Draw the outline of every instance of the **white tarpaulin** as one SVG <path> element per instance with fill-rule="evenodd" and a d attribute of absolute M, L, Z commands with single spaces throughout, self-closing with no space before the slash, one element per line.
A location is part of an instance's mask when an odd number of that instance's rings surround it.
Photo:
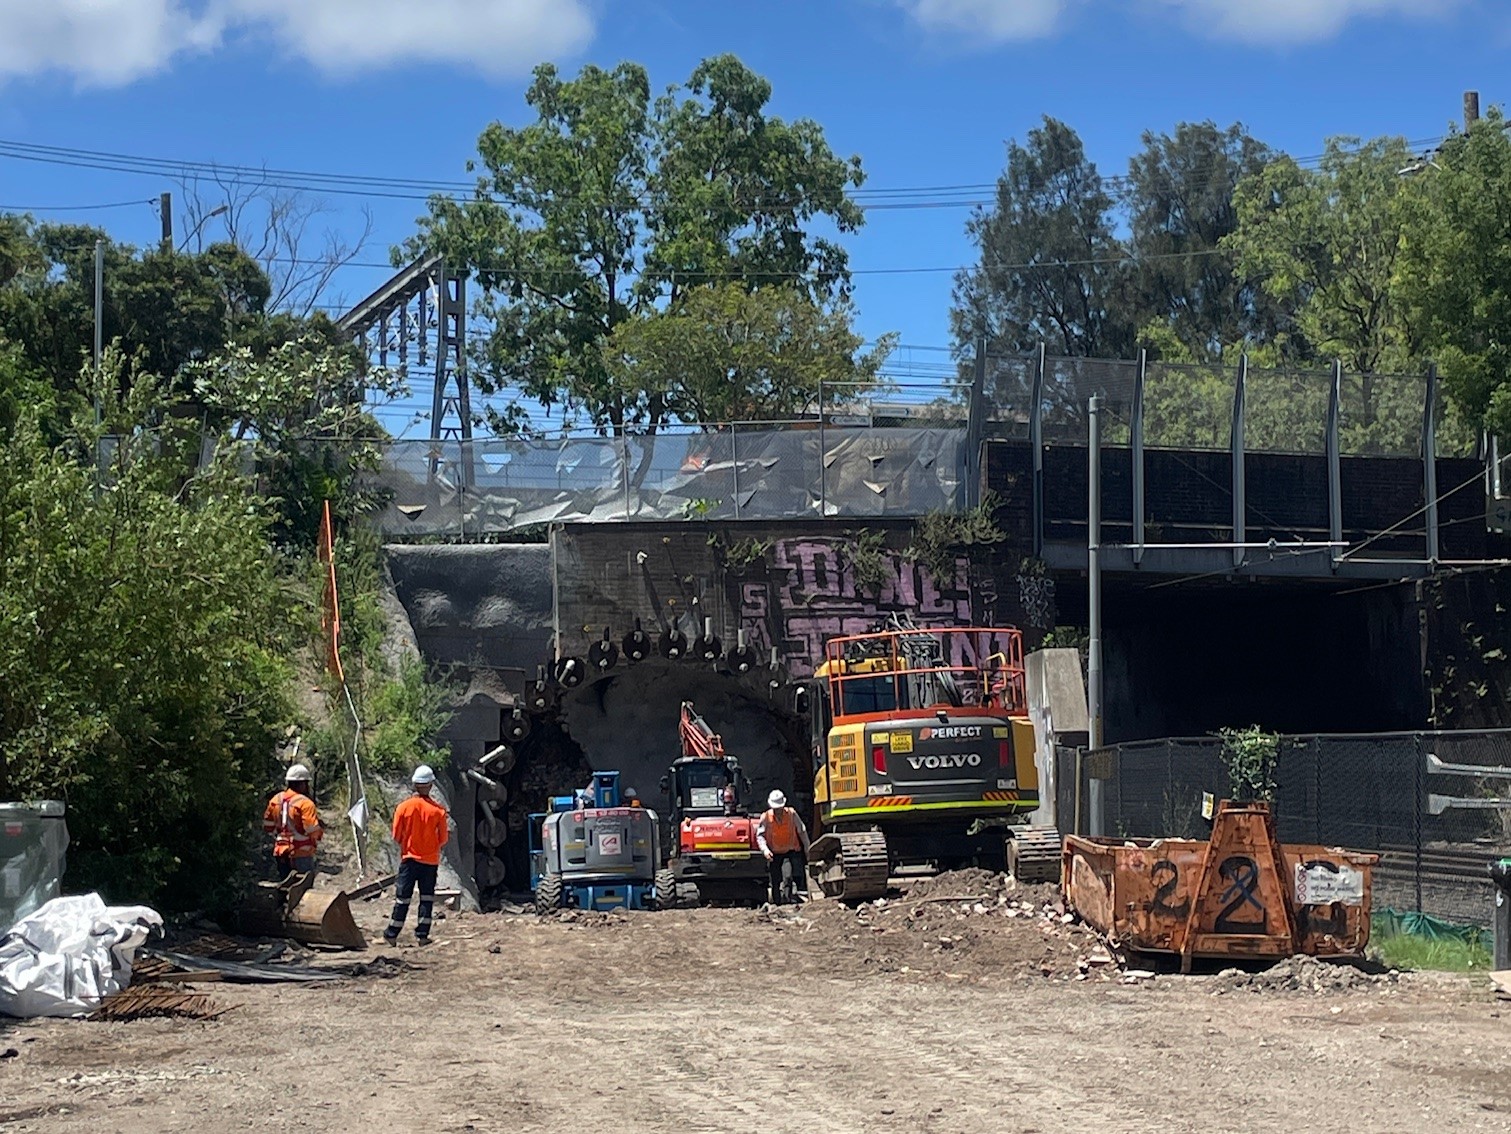
<path fill-rule="evenodd" d="M 0 941 L 0 1014 L 23 1018 L 43 1016 L 68 1017 L 85 1015 L 99 1007 L 103 998 L 128 986 L 135 954 L 153 929 L 161 929 L 162 917 L 147 906 L 107 906 L 96 893 L 55 898 L 13 926 Z"/>

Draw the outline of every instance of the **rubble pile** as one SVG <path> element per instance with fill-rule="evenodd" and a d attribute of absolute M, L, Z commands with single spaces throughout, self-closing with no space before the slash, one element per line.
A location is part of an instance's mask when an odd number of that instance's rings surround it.
<path fill-rule="evenodd" d="M 1351 963 L 1324 961 L 1308 955 L 1295 955 L 1258 971 L 1246 971 L 1236 968 L 1224 969 L 1213 978 L 1215 996 L 1237 991 L 1322 994 L 1372 988 L 1392 988 L 1398 984 L 1400 973 L 1394 969 L 1379 973 L 1370 973 Z"/>

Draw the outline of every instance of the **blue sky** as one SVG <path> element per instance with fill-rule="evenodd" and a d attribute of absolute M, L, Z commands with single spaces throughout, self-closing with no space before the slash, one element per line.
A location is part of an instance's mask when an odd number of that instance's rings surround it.
<path fill-rule="evenodd" d="M 1511 4 L 1497 0 L 407 0 L 0 0 L 0 140 L 178 160 L 455 182 L 488 121 L 525 122 L 523 92 L 531 66 L 548 58 L 569 72 L 586 62 L 640 61 L 658 88 L 683 80 L 702 57 L 730 50 L 773 81 L 773 113 L 818 119 L 836 150 L 862 156 L 870 189 L 987 185 L 1000 173 L 1006 139 L 1020 138 L 1047 113 L 1074 125 L 1104 174 L 1123 173 L 1144 129 L 1167 131 L 1181 120 L 1243 121 L 1260 140 L 1299 156 L 1316 154 L 1331 135 L 1440 137 L 1460 112 L 1462 91 L 1478 89 L 1486 106 L 1506 97 L 1495 81 L 1511 59 Z M 871 212 L 866 228 L 850 241 L 860 330 L 870 337 L 892 330 L 917 347 L 947 346 L 951 271 L 974 257 L 964 233 L 967 206 Z M 145 244 L 157 238 L 156 194 L 174 186 L 172 177 L 70 167 L 0 156 L 0 206 L 26 206 L 41 218 L 102 223 L 118 238 Z M 410 234 L 422 201 L 329 195 L 322 223 L 350 236 L 361 230 L 364 205 L 375 223 L 370 249 L 336 280 L 331 302 L 355 300 L 383 281 L 388 248 Z M 903 373 L 925 373 L 945 358 L 929 350 L 903 350 L 896 361 Z M 131 205 L 99 211 L 66 208 L 128 201 Z"/>

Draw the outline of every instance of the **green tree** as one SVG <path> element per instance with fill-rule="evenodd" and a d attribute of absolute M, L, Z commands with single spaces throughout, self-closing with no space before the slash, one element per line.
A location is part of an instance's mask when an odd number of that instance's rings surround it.
<path fill-rule="evenodd" d="M 1419 168 L 1414 180 L 1423 190 L 1408 229 L 1409 249 L 1402 272 L 1403 288 L 1422 327 L 1425 350 L 1440 364 L 1445 388 L 1474 424 L 1485 425 L 1501 436 L 1511 436 L 1511 140 L 1506 133 L 1507 122 L 1499 110 L 1493 110 L 1465 133 L 1452 135 L 1436 155 L 1434 164 Z"/>
<path fill-rule="evenodd" d="M 361 474 L 378 468 L 385 431 L 370 412 L 373 406 L 403 395 L 406 389 L 395 371 L 364 369 L 359 353 L 352 345 L 333 346 L 321 333 L 310 333 L 263 349 L 235 343 L 186 371 L 193 384 L 193 399 L 232 447 L 245 446 L 253 452 L 262 489 L 279 516 L 275 530 L 279 540 L 310 547 L 315 541 L 323 502 L 329 499 L 339 515 L 355 516 L 380 503 L 371 489 L 363 486 Z"/>
<path fill-rule="evenodd" d="M 226 897 L 242 861 L 248 822 L 269 772 L 274 739 L 288 719 L 288 662 L 305 623 L 267 553 L 267 512 L 228 466 L 215 465 L 184 483 L 180 455 L 198 442 L 194 425 L 173 413 L 176 396 L 167 380 L 126 370 L 118 354 L 110 353 L 99 385 L 103 422 L 81 413 L 61 443 L 51 443 L 29 411 L 0 442 L 0 791 L 8 798 L 62 797 L 69 805 L 71 888 L 99 888 L 112 900 L 148 900 L 168 909 L 209 908 Z"/>
<path fill-rule="evenodd" d="M 1304 169 L 1288 156 L 1280 158 L 1240 181 L 1235 192 L 1238 228 L 1221 242 L 1234 253 L 1237 270 L 1262 280 L 1265 290 L 1284 306 L 1298 333 L 1279 344 L 1287 361 L 1325 363 L 1338 358 L 1354 374 L 1402 373 L 1415 364 L 1421 346 L 1396 282 L 1404 247 L 1402 232 L 1421 187 L 1399 172 L 1414 159 L 1403 138 L 1385 137 L 1360 144 L 1357 138 L 1329 138 L 1322 161 L 1316 169 Z"/>
<path fill-rule="evenodd" d="M 1046 116 L 1042 126 L 1029 132 L 1026 145 L 1009 142 L 1006 167 L 997 184 L 995 206 L 975 212 L 966 229 L 980 251 L 980 264 L 957 275 L 951 320 L 955 339 L 962 347 L 985 337 L 992 355 L 1023 355 L 1045 342 L 1051 354 L 1098 358 L 1127 358 L 1134 345 L 1134 328 L 1127 309 L 1128 272 L 1125 248 L 1114 234 L 1113 199 L 1073 128 Z"/>
<path fill-rule="evenodd" d="M 1142 151 L 1130 160 L 1128 177 L 1120 196 L 1129 226 L 1129 251 L 1133 264 L 1132 301 L 1142 342 L 1170 361 L 1214 363 L 1223 361 L 1234 349 L 1272 341 L 1281 322 L 1277 305 L 1252 276 L 1238 271 L 1221 243 L 1238 226 L 1233 194 L 1240 179 L 1258 174 L 1275 155 L 1237 123 L 1223 130 L 1209 122 L 1178 124 L 1172 134 L 1144 133 Z"/>
<path fill-rule="evenodd" d="M 636 383 L 681 420 L 705 422 L 756 421 L 801 414 L 818 403 L 821 392 L 829 405 L 873 384 L 892 343 L 888 338 L 870 351 L 858 354 L 863 338 L 852 331 L 849 308 L 841 303 L 826 310 L 798 289 L 787 285 L 762 287 L 752 291 L 737 282 L 687 288 L 674 308 L 620 324 L 610 338 L 606 355 L 609 374 L 626 387 Z"/>
<path fill-rule="evenodd" d="M 517 129 L 493 122 L 478 139 L 479 160 L 485 171 L 471 200 L 433 199 L 403 257 L 438 251 L 477 280 L 494 327 L 478 348 L 471 377 L 485 393 L 514 388 L 567 416 L 582 413 L 597 428 L 618 432 L 631 425 L 654 429 L 675 413 L 665 398 L 610 362 L 608 343 L 620 325 L 675 306 L 685 288 L 735 278 L 754 286 L 782 281 L 805 290 L 816 303 L 845 298 L 850 288 L 846 254 L 837 241 L 810 231 L 817 222 L 845 234 L 858 228 L 864 217 L 845 192 L 863 180 L 859 160 L 835 156 L 817 123 L 768 115 L 771 84 L 726 54 L 701 62 L 685 85 L 653 101 L 647 71 L 627 62 L 609 72 L 590 65 L 566 81 L 549 64 L 538 68 L 525 98 L 537 120 Z M 517 408 L 492 422 L 500 430 L 518 428 L 524 413 Z"/>
<path fill-rule="evenodd" d="M 144 372 L 175 379 L 187 365 L 209 357 L 235 335 L 266 336 L 268 284 L 258 265 L 232 244 L 214 244 L 195 256 L 153 249 L 141 252 L 108 239 L 104 231 L 84 226 L 34 225 L 28 218 L 10 215 L 0 219 L 0 336 L 20 352 L 19 380 L 45 380 L 55 388 L 60 418 L 86 402 L 80 382 L 81 364 L 91 356 L 94 332 L 94 251 L 96 239 L 104 239 L 103 340 L 118 344 Z"/>

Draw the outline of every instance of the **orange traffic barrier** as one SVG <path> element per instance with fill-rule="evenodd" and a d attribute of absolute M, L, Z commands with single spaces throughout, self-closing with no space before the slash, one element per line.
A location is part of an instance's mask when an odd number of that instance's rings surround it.
<path fill-rule="evenodd" d="M 1380 856 L 1335 848 L 1279 843 L 1267 804 L 1220 802 L 1210 839 L 1115 840 L 1068 836 L 1064 844 L 1062 887 L 1067 905 L 1114 944 L 1135 952 L 1179 955 L 1183 972 L 1189 972 L 1194 959 L 1259 960 L 1302 954 L 1339 957 L 1362 955 L 1369 938 L 1372 869 Z"/>

